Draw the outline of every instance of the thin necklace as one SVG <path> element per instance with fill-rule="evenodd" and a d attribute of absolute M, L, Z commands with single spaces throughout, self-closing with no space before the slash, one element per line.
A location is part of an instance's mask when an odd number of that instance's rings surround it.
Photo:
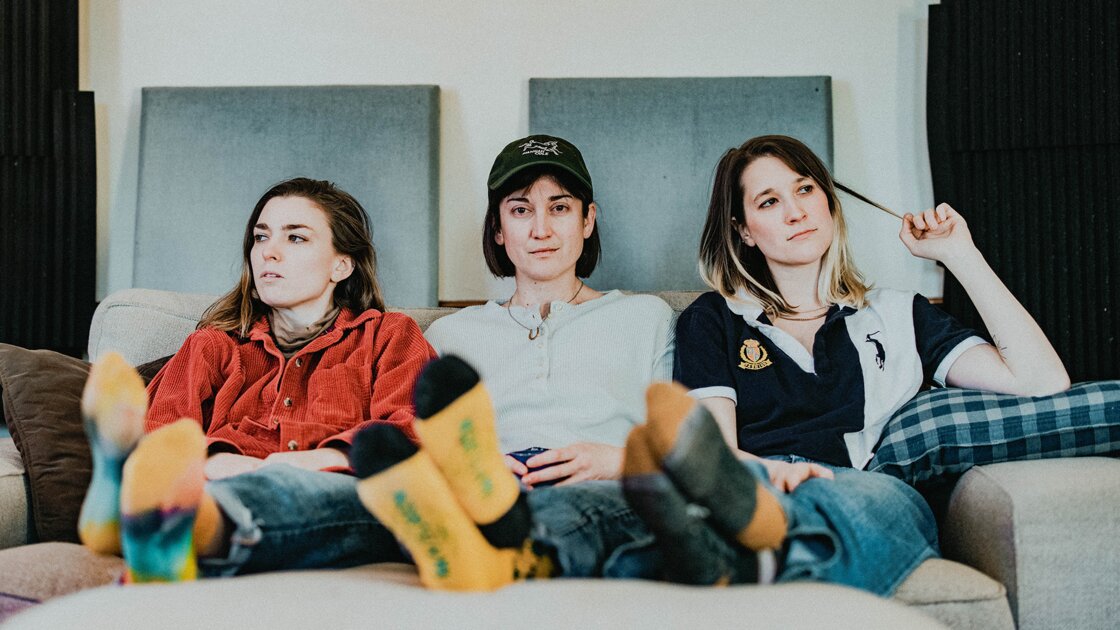
<path fill-rule="evenodd" d="M 513 296 L 511 295 L 507 303 L 507 312 L 512 320 L 520 326 L 528 331 L 528 339 L 531 341 L 536 339 L 539 335 L 544 324 L 548 317 L 547 315 L 541 320 L 540 324 L 532 328 L 521 323 L 512 313 L 511 309 Z M 575 293 L 566 303 L 572 303 L 578 296 L 586 284 L 580 280 L 580 285 Z"/>
<path fill-rule="evenodd" d="M 830 306 L 825 306 L 805 312 L 808 313 L 812 313 L 818 311 L 824 311 L 812 316 L 796 317 L 792 317 L 781 315 L 776 315 L 776 319 L 784 319 L 788 321 L 813 321 L 822 318 L 826 316 Z M 794 311 L 796 313 L 800 313 L 802 312 Z"/>

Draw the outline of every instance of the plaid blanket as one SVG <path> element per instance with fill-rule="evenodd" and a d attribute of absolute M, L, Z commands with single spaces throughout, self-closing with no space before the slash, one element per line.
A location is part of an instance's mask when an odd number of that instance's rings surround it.
<path fill-rule="evenodd" d="M 914 485 L 937 481 L 963 473 L 973 466 L 1009 461 L 1092 455 L 1120 456 L 1120 380 L 1079 383 L 1063 393 L 1042 397 L 1025 397 L 953 388 L 941 388 L 920 392 L 889 420 L 868 470 L 886 473 Z"/>

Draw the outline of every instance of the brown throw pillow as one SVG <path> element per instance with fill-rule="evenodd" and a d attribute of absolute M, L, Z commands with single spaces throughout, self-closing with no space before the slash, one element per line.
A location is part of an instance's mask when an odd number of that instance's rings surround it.
<path fill-rule="evenodd" d="M 89 368 L 87 362 L 47 350 L 29 350 L 7 344 L 0 344 L 0 385 L 8 428 L 21 455 L 31 489 L 30 506 L 39 541 L 78 541 L 77 524 L 80 507 L 90 480 L 91 461 L 89 447 L 82 427 L 80 399 Z"/>
<path fill-rule="evenodd" d="M 29 350 L 7 344 L 0 344 L 0 388 L 8 428 L 20 453 L 31 489 L 31 509 L 38 541 L 78 542 L 77 524 L 81 506 L 91 477 L 91 456 L 82 424 L 80 400 L 89 369 L 88 362 L 47 350 Z M 167 356 L 136 367 L 146 385 L 171 357 Z"/>

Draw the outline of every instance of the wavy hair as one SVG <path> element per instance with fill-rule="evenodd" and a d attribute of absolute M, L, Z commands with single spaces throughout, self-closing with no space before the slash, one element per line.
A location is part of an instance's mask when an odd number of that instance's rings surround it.
<path fill-rule="evenodd" d="M 376 254 L 372 241 L 372 229 L 367 213 L 357 200 L 331 182 L 300 177 L 280 182 L 269 189 L 256 203 L 246 226 L 243 238 L 243 264 L 238 284 L 209 307 L 202 316 L 197 328 L 211 327 L 246 337 L 254 322 L 269 312 L 270 307 L 259 299 L 255 287 L 250 255 L 254 244 L 254 229 L 265 206 L 271 199 L 282 197 L 301 197 L 313 203 L 325 213 L 332 235 L 332 245 L 336 253 L 351 257 L 353 264 L 353 273 L 335 286 L 333 300 L 335 305 L 359 313 L 371 308 L 384 311 L 385 306 L 376 273 Z"/>

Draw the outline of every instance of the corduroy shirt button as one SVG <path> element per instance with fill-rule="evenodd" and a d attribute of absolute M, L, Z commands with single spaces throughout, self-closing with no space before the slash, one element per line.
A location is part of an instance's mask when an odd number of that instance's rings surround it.
<path fill-rule="evenodd" d="M 298 443 L 294 440 L 290 440 L 287 444 L 288 450 L 293 451 L 297 449 L 298 447 Z"/>
<path fill-rule="evenodd" d="M 303 362 L 302 358 L 297 358 L 295 361 L 295 365 L 297 368 L 302 367 Z"/>
<path fill-rule="evenodd" d="M 286 397 L 283 401 L 283 405 L 284 407 L 289 408 L 292 406 L 293 402 L 291 397 Z"/>

